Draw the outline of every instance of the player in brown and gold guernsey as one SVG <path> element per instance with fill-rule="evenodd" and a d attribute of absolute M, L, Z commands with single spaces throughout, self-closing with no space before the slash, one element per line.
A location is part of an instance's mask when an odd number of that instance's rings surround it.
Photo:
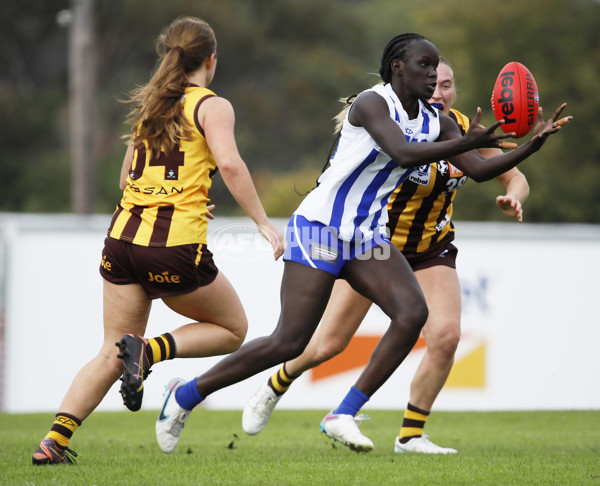
<path fill-rule="evenodd" d="M 33 464 L 73 464 L 75 455 L 68 446 L 73 433 L 98 405 L 113 384 L 121 377 L 121 393 L 126 407 L 135 411 L 141 407 L 144 381 L 154 363 L 177 357 L 201 357 L 227 354 L 240 348 L 247 332 L 247 318 L 236 292 L 223 273 L 218 271 L 207 245 L 208 194 L 213 176 L 218 169 L 227 187 L 272 247 L 276 260 L 284 253 L 284 237 L 267 218 L 247 168 L 238 151 L 234 136 L 234 112 L 230 103 L 207 88 L 214 76 L 217 63 L 215 34 L 207 22 L 193 18 L 180 18 L 173 22 L 157 40 L 160 62 L 148 84 L 134 91 L 130 99 L 133 107 L 129 119 L 132 129 L 121 173 L 120 186 L 124 193 L 111 222 L 102 255 L 100 271 L 103 278 L 104 340 L 98 355 L 85 365 L 75 377 L 60 406 L 54 424 L 33 455 Z M 144 337 L 152 301 L 159 298 L 176 313 L 189 319 L 190 323 L 151 339 Z"/>
<path fill-rule="evenodd" d="M 454 239 L 454 227 L 452 223 L 453 203 L 456 192 L 467 180 L 467 175 L 446 160 L 419 166 L 393 193 L 388 204 L 389 228 L 392 242 L 403 254 L 414 271 L 429 308 L 429 315 L 422 332 L 426 340 L 426 351 L 411 384 L 410 397 L 401 430 L 395 441 L 394 449 L 396 453 L 413 452 L 436 454 L 456 453 L 455 449 L 441 447 L 430 441 L 423 430 L 430 411 L 449 374 L 460 337 L 460 313 L 461 307 L 460 288 L 455 264 L 457 249 L 452 243 Z M 266 425 L 272 411 L 281 397 L 303 372 L 331 358 L 344 350 L 373 303 L 352 289 L 345 280 L 336 280 L 330 300 L 318 330 L 301 356 L 285 363 L 252 396 L 244 409 L 242 426 L 248 434 L 258 434 Z M 469 118 L 451 108 L 456 97 L 453 69 L 445 59 L 440 58 L 436 90 L 429 102 L 455 121 L 463 135 L 469 128 Z M 505 215 L 522 222 L 522 204 L 529 194 L 528 184 L 523 174 L 515 167 L 496 177 L 506 191 L 505 195 L 498 196 L 496 202 Z M 479 148 L 481 155 L 487 158 L 503 153 L 499 148 Z M 344 111 L 335 119 L 341 119 Z"/>

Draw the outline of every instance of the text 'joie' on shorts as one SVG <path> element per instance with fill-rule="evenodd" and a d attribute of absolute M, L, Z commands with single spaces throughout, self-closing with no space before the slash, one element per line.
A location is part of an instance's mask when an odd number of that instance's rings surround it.
<path fill-rule="evenodd" d="M 206 245 L 192 244 L 169 247 L 149 247 L 137 245 L 113 238 L 107 237 L 105 241 L 100 268 L 100 272 L 103 278 L 110 282 L 118 285 L 133 284 L 140 284 L 150 299 L 162 298 L 191 292 L 200 287 L 205 286 L 213 282 L 218 274 L 218 270 Z"/>

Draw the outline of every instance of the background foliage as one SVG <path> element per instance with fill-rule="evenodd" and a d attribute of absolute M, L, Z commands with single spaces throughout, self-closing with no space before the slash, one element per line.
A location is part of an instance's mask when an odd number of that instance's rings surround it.
<path fill-rule="evenodd" d="M 219 68 L 211 89 L 231 100 L 237 112 L 236 132 L 239 148 L 252 172 L 269 215 L 288 217 L 319 175 L 333 139 L 331 118 L 340 110 L 339 98 L 360 91 L 377 82 L 381 52 L 388 39 L 402 31 L 415 31 L 428 36 L 454 65 L 459 91 L 457 108 L 472 117 L 478 105 L 484 110 L 484 123 L 493 123 L 489 99 L 495 78 L 504 63 L 515 60 L 524 63 L 535 75 L 546 117 L 564 100 L 575 121 L 521 166 L 531 185 L 531 195 L 525 206 L 527 222 L 600 222 L 600 141 L 595 132 L 595 111 L 600 104 L 600 91 L 596 88 L 600 72 L 600 3 L 592 0 L 503 0 L 454 0 L 438 1 L 374 0 L 330 1 L 315 0 L 169 0 L 124 0 L 117 2 L 95 2 L 100 74 L 97 102 L 99 113 L 96 137 L 97 164 L 96 211 L 111 213 L 119 197 L 118 177 L 124 149 L 120 136 L 129 129 L 123 124 L 127 107 L 119 103 L 136 84 L 146 83 L 155 62 L 154 41 L 160 31 L 180 14 L 205 18 L 217 33 Z M 68 30 L 57 25 L 56 13 L 71 6 L 69 0 L 31 0 L 27 3 L 1 2 L 0 13 L 5 22 L 0 33 L 0 168 L 1 174 L 0 211 L 69 212 L 70 163 L 68 148 Z M 501 187 L 497 183 L 480 184 L 469 182 L 457 197 L 455 218 L 466 220 L 503 219 L 493 202 Z M 211 195 L 220 215 L 240 212 L 218 177 Z"/>

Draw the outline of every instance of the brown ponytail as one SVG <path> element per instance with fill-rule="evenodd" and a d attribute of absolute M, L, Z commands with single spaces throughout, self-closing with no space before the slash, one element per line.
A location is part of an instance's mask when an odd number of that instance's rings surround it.
<path fill-rule="evenodd" d="M 127 102 L 133 105 L 127 120 L 132 126 L 132 132 L 127 137 L 132 145 L 146 142 L 151 159 L 157 157 L 161 151 L 169 153 L 177 147 L 181 139 L 187 139 L 192 128 L 183 117 L 181 99 L 188 84 L 187 75 L 198 69 L 206 59 L 216 52 L 216 38 L 210 25 L 204 21 L 196 18 L 187 17 L 175 20 L 157 39 L 156 46 L 159 62 L 154 74 L 148 83 L 133 90 Z"/>

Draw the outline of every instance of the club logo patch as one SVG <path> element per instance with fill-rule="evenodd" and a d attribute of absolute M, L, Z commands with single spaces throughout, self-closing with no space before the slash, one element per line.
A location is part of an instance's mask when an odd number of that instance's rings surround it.
<path fill-rule="evenodd" d="M 448 172 L 449 166 L 450 164 L 446 161 L 442 160 L 437 163 L 438 168 L 438 172 L 442 175 L 446 174 Z"/>
<path fill-rule="evenodd" d="M 409 177 L 409 181 L 422 185 L 428 185 L 430 180 L 431 168 L 431 164 L 427 164 L 418 167 L 414 169 Z"/>

